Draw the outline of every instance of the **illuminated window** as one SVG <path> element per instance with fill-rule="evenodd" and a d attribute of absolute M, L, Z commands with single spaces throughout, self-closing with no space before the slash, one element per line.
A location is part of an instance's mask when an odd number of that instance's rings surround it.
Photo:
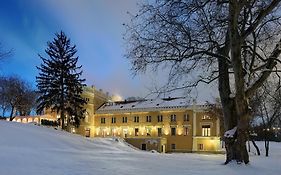
<path fill-rule="evenodd" d="M 139 116 L 135 116 L 134 118 L 134 122 L 137 123 L 139 123 Z"/>
<path fill-rule="evenodd" d="M 139 134 L 139 129 L 137 128 L 135 128 L 135 136 L 138 136 Z"/>
<path fill-rule="evenodd" d="M 90 128 L 86 128 L 85 131 L 85 137 L 90 137 Z"/>
<path fill-rule="evenodd" d="M 157 118 L 158 122 L 163 122 L 163 116 L 162 115 L 158 115 Z"/>
<path fill-rule="evenodd" d="M 189 121 L 189 115 L 188 114 L 184 114 L 184 121 Z"/>
<path fill-rule="evenodd" d="M 123 121 L 122 119 L 123 123 L 127 123 L 127 117 L 123 117 Z"/>
<path fill-rule="evenodd" d="M 176 135 L 176 128 L 175 127 L 171 127 L 171 135 L 174 136 Z"/>
<path fill-rule="evenodd" d="M 73 126 L 71 129 L 71 133 L 75 133 L 75 128 Z"/>
<path fill-rule="evenodd" d="M 184 136 L 187 136 L 189 134 L 189 130 L 188 127 L 184 127 Z"/>
<path fill-rule="evenodd" d="M 87 112 L 86 111 L 84 121 L 87 122 L 89 122 L 89 116 Z"/>
<path fill-rule="evenodd" d="M 150 136 L 151 136 L 151 128 L 149 127 L 147 129 L 146 127 L 146 132 L 147 134 L 145 135 Z"/>
<path fill-rule="evenodd" d="M 146 116 L 146 122 L 151 122 L 151 116 Z"/>
<path fill-rule="evenodd" d="M 171 116 L 171 122 L 176 122 L 176 116 L 177 115 L 173 114 Z"/>
<path fill-rule="evenodd" d="M 211 130 L 209 129 L 211 129 L 210 125 L 202 125 L 202 136 L 210 136 L 211 134 Z"/>
<path fill-rule="evenodd" d="M 161 137 L 162 135 L 162 128 L 159 128 L 157 129 L 158 133 L 158 137 Z"/>
<path fill-rule="evenodd" d="M 104 124 L 105 122 L 105 118 L 103 116 L 101 119 L 101 123 Z"/>
<path fill-rule="evenodd" d="M 112 117 L 112 123 L 116 123 L 116 117 Z"/>
<path fill-rule="evenodd" d="M 203 115 L 202 120 L 210 120 L 211 118 L 211 117 L 207 115 Z"/>

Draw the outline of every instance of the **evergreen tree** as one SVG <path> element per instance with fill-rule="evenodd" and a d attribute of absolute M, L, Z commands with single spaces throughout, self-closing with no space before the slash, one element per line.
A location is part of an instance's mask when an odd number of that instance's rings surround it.
<path fill-rule="evenodd" d="M 40 95 L 38 99 L 38 103 L 37 112 L 41 112 L 46 109 L 50 109 L 57 112 L 60 116 L 60 122 L 62 129 L 66 129 L 65 121 L 67 121 L 67 127 L 72 122 L 75 126 L 79 126 L 79 119 L 83 117 L 84 110 L 83 105 L 87 103 L 81 96 L 83 89 L 85 79 L 80 78 L 82 71 L 80 70 L 82 66 L 77 66 L 78 57 L 74 55 L 77 53 L 76 46 L 71 44 L 70 40 L 62 31 L 56 34 L 56 36 L 53 41 L 47 43 L 48 47 L 45 51 L 49 58 L 45 58 L 40 55 L 39 56 L 42 60 L 40 67 L 37 67 L 39 74 L 36 78 L 37 85 Z"/>

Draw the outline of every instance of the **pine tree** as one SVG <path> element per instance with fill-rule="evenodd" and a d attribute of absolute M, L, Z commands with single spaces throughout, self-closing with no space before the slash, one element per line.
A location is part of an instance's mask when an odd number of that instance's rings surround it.
<path fill-rule="evenodd" d="M 80 78 L 82 71 L 80 70 L 83 66 L 77 66 L 78 57 L 74 55 L 77 53 L 76 46 L 71 44 L 70 40 L 62 31 L 56 34 L 56 36 L 53 41 L 47 43 L 48 47 L 45 51 L 49 58 L 45 58 L 40 55 L 39 56 L 42 60 L 41 65 L 37 69 L 39 70 L 39 74 L 36 78 L 37 85 L 40 95 L 37 102 L 38 102 L 37 110 L 38 114 L 46 109 L 50 109 L 60 114 L 60 122 L 62 129 L 66 129 L 65 121 L 67 121 L 67 127 L 72 122 L 75 126 L 79 126 L 80 120 L 83 116 L 84 111 L 83 106 L 86 102 L 81 96 L 83 89 L 85 79 Z"/>

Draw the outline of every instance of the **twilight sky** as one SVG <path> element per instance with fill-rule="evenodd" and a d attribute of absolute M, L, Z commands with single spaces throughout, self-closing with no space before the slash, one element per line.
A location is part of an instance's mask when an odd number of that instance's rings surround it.
<path fill-rule="evenodd" d="M 83 64 L 83 77 L 87 79 L 86 85 L 94 85 L 98 88 L 101 88 L 113 94 L 119 94 L 125 98 L 131 96 L 145 96 L 148 92 L 147 88 L 154 82 L 159 79 L 152 75 L 144 75 L 133 77 L 130 68 L 130 63 L 124 58 L 125 50 L 125 41 L 121 38 L 125 31 L 123 23 L 128 23 L 130 18 L 127 12 L 134 14 L 137 12 L 137 0 L 23 0 L 0 1 L 0 41 L 5 49 L 13 49 L 13 55 L 3 63 L 0 64 L 0 75 L 18 75 L 31 82 L 35 85 L 35 77 L 38 73 L 36 67 L 40 64 L 41 60 L 39 59 L 38 54 L 45 56 L 46 43 L 54 38 L 54 34 L 62 29 L 77 47 L 79 59 L 79 64 Z M 208 93 L 204 93 L 204 98 L 207 95 L 214 97 Z"/>

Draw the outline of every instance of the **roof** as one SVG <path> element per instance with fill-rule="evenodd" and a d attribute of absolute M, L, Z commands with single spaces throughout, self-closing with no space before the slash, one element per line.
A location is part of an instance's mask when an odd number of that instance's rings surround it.
<path fill-rule="evenodd" d="M 178 97 L 176 98 L 150 99 L 141 100 L 133 101 L 128 101 L 110 102 L 105 104 L 99 108 L 96 112 L 98 114 L 114 112 L 135 111 L 145 111 L 166 110 L 177 109 L 181 108 L 184 109 L 188 108 L 190 109 L 194 106 L 190 104 L 190 100 L 186 98 L 182 97 Z"/>

